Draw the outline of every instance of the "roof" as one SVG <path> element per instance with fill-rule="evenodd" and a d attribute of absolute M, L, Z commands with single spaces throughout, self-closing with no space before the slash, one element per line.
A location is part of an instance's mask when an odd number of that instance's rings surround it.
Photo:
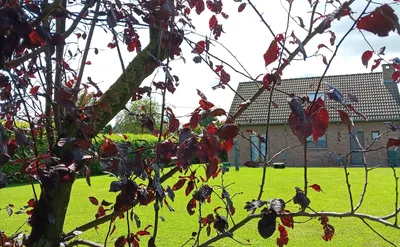
<path fill-rule="evenodd" d="M 400 120 L 400 99 L 397 84 L 392 82 L 383 84 L 382 73 L 366 73 L 364 74 L 353 74 L 345 75 L 327 76 L 323 79 L 338 89 L 346 96 L 350 93 L 358 98 L 359 102 L 351 102 L 355 109 L 365 115 L 369 121 L 375 121 Z M 264 91 L 243 113 L 235 122 L 239 124 L 265 124 L 267 120 L 267 116 L 269 97 L 270 91 Z M 284 79 L 277 88 L 288 93 L 294 93 L 299 96 L 303 96 L 311 92 L 315 93 L 320 77 L 310 77 L 306 78 Z M 271 116 L 270 123 L 275 124 L 287 123 L 287 121 L 290 111 L 287 101 L 287 95 L 274 90 L 273 100 L 279 107 L 271 107 Z M 254 82 L 242 82 L 238 84 L 237 93 L 247 100 L 257 91 L 259 86 Z M 325 103 L 330 115 L 330 122 L 336 122 L 340 120 L 338 113 L 335 109 L 344 109 L 337 102 L 328 99 L 325 94 Z M 235 95 L 229 113 L 233 114 L 244 101 Z M 351 112 L 350 116 L 356 121 L 365 121 L 359 116 Z M 327 86 L 324 83 L 319 91 L 327 91 Z"/>

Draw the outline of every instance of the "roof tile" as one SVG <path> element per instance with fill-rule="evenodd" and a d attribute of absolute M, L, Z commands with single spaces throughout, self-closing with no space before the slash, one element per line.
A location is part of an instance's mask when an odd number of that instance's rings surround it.
<path fill-rule="evenodd" d="M 358 98 L 359 102 L 352 103 L 356 110 L 364 114 L 368 120 L 400 120 L 400 102 L 397 84 L 393 83 L 385 86 L 382 81 L 382 73 L 368 73 L 366 74 L 357 74 L 329 76 L 325 77 L 324 80 L 339 89 L 346 97 L 349 92 Z M 242 124 L 261 124 L 266 123 L 268 114 L 269 91 L 264 91 L 256 100 L 253 104 L 252 103 L 235 122 Z M 321 77 L 310 77 L 308 78 L 288 79 L 282 80 L 281 84 L 277 88 L 288 93 L 294 93 L 299 96 L 305 95 L 310 92 L 315 92 L 319 81 Z M 287 119 L 290 113 L 287 101 L 287 95 L 275 90 L 272 99 L 278 106 L 278 108 L 271 107 L 271 123 L 287 123 Z M 258 90 L 259 85 L 253 82 L 241 82 L 238 86 L 237 91 L 243 98 L 248 99 Z M 335 109 L 344 109 L 336 102 L 329 100 L 325 95 L 325 100 L 326 106 L 330 114 L 330 122 L 336 122 L 340 120 L 339 115 Z M 229 113 L 232 115 L 243 101 L 235 94 Z M 362 118 L 353 112 L 349 115 L 356 121 L 362 121 Z M 321 90 L 326 91 L 328 86 L 322 84 Z"/>

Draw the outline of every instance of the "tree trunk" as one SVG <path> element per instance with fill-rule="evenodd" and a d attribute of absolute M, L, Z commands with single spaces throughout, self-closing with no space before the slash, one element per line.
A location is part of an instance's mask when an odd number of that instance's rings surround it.
<path fill-rule="evenodd" d="M 151 28 L 150 33 L 150 42 L 142 52 L 136 56 L 128 66 L 126 70 L 126 75 L 121 75 L 117 81 L 106 91 L 98 103 L 98 118 L 93 121 L 94 130 L 92 138 L 117 114 L 122 110 L 130 99 L 131 95 L 133 89 L 139 87 L 143 80 L 154 72 L 155 68 L 147 66 L 156 62 L 149 54 L 156 56 L 161 53 L 161 62 L 166 58 L 166 51 L 161 47 L 159 35 L 161 33 L 159 29 Z M 31 219 L 32 230 L 27 245 L 29 247 L 59 247 L 62 240 L 64 222 L 69 203 L 73 181 L 60 184 L 58 188 L 50 192 L 46 191 L 42 185 L 41 192 L 38 205 L 34 208 Z M 69 137 L 75 136 L 69 133 Z M 68 129 L 67 125 L 64 129 Z"/>
<path fill-rule="evenodd" d="M 63 231 L 63 227 L 68 206 L 73 182 L 60 184 L 59 188 L 55 190 L 48 196 L 44 195 L 47 194 L 42 190 L 39 201 L 39 205 L 35 208 L 31 218 L 33 222 L 31 234 L 27 246 L 40 247 L 59 247 Z"/>

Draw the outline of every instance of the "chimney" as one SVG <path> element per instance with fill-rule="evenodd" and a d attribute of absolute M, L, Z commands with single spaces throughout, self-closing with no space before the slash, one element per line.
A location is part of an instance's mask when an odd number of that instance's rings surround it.
<path fill-rule="evenodd" d="M 382 75 L 383 83 L 390 93 L 399 104 L 400 102 L 400 98 L 399 91 L 397 83 L 393 82 L 392 78 L 392 74 L 396 71 L 395 70 L 392 64 L 383 64 L 382 67 Z"/>
<path fill-rule="evenodd" d="M 383 81 L 385 83 L 393 83 L 392 79 L 392 75 L 395 71 L 395 70 L 392 64 L 384 64 L 382 65 Z"/>

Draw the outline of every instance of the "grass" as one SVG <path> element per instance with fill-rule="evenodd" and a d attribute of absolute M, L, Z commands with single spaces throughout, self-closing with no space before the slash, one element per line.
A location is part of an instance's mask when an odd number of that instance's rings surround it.
<path fill-rule="evenodd" d="M 300 224 L 295 224 L 294 229 L 288 229 L 289 235 L 289 246 L 390 246 L 370 230 L 361 220 L 353 218 L 340 219 L 336 218 L 330 218 L 330 222 L 335 228 L 335 234 L 332 242 L 324 242 L 321 237 L 323 233 L 322 227 L 316 219 Z M 318 183 L 326 193 L 320 193 L 310 190 L 311 207 L 317 211 L 328 211 L 345 212 L 349 210 L 349 199 L 343 170 L 339 168 L 309 168 L 309 184 Z M 70 232 L 75 227 L 93 219 L 98 208 L 89 202 L 88 197 L 93 196 L 100 200 L 114 201 L 116 193 L 108 193 L 108 187 L 113 178 L 106 176 L 92 177 L 92 187 L 88 187 L 84 179 L 78 179 L 75 183 L 65 225 L 65 230 Z M 176 192 L 175 202 L 169 203 L 176 211 L 171 213 L 166 207 L 161 208 L 160 215 L 166 220 L 159 223 L 159 233 L 157 239 L 157 246 L 179 247 L 190 237 L 192 232 L 197 230 L 197 213 L 190 217 L 185 208 L 190 198 L 185 196 L 185 187 Z M 388 168 L 379 168 L 370 172 L 368 188 L 364 203 L 358 212 L 381 216 L 386 215 L 394 211 L 394 192 L 395 184 L 392 170 Z M 235 183 L 228 188 L 231 195 L 237 192 L 244 192 L 234 198 L 234 204 L 236 208 L 234 219 L 237 223 L 248 214 L 243 208 L 246 202 L 257 197 L 262 169 L 256 168 L 242 168 L 237 172 L 232 169 L 225 176 L 225 184 Z M 285 169 L 268 169 L 264 195 L 263 199 L 280 197 L 287 201 L 294 195 L 294 187 L 303 185 L 303 170 L 299 168 L 287 168 Z M 12 203 L 18 208 L 26 203 L 32 196 L 31 186 L 16 186 L 0 190 L 0 208 L 4 208 L 7 204 Z M 257 220 L 253 220 L 234 233 L 235 238 L 244 242 L 249 238 L 253 246 L 276 246 L 277 231 L 270 239 L 262 239 L 257 232 Z M 13 215 L 8 218 L 6 210 L 0 210 L 0 229 L 11 234 L 26 221 L 26 215 Z M 361 194 L 364 178 L 363 169 L 351 168 L 350 173 L 350 181 L 356 205 Z M 400 231 L 371 222 L 370 223 L 377 231 L 395 244 L 400 246 Z M 154 214 L 152 205 L 135 208 L 135 213 L 139 215 L 143 229 L 146 225 L 154 223 Z M 79 237 L 103 243 L 109 224 L 100 225 L 97 232 L 93 229 L 84 233 Z M 116 232 L 109 238 L 111 247 L 116 238 L 126 233 L 126 220 L 116 220 Z M 214 194 L 211 203 L 203 206 L 203 215 L 212 213 L 214 208 L 223 205 Z M 214 246 L 240 246 L 230 239 L 225 239 L 214 244 Z M 288 203 L 287 210 L 296 211 L 299 206 Z M 147 237 L 141 237 L 141 246 L 147 246 Z M 172 185 L 178 180 L 178 176 L 169 180 L 167 184 Z M 221 176 L 211 182 L 216 184 L 221 182 Z M 131 223 L 132 232 L 137 230 L 135 223 Z M 208 239 L 203 230 L 202 240 Z M 212 229 L 211 236 L 215 236 L 216 232 Z M 306 219 L 296 218 L 295 221 L 301 221 Z M 200 168 L 198 173 L 203 173 Z M 25 225 L 23 229 L 29 229 Z"/>

